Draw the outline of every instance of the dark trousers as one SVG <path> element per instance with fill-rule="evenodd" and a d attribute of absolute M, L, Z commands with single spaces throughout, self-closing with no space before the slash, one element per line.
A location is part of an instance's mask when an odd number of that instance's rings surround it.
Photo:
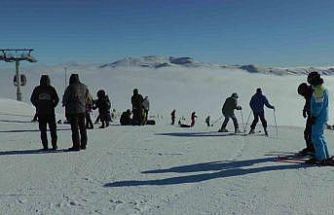
<path fill-rule="evenodd" d="M 87 133 L 85 121 L 85 113 L 78 113 L 76 114 L 67 114 L 67 117 L 70 122 L 72 132 L 72 136 L 73 148 L 79 149 L 87 146 Z M 79 132 L 80 130 L 80 134 L 79 136 Z"/>
<path fill-rule="evenodd" d="M 57 131 L 55 115 L 53 114 L 40 114 L 38 115 L 39 123 L 39 128 L 41 135 L 41 140 L 44 148 L 48 148 L 47 128 L 47 125 L 50 125 L 49 126 L 51 137 L 52 146 L 55 147 L 57 146 Z"/>
<path fill-rule="evenodd" d="M 239 128 L 237 119 L 234 113 L 230 114 L 223 114 L 225 118 L 225 119 L 222 125 L 221 130 L 225 129 L 228 123 L 230 118 L 232 119 L 234 126 L 235 130 L 237 130 Z"/>
<path fill-rule="evenodd" d="M 314 147 L 312 143 L 312 128 L 311 117 L 308 117 L 306 122 L 306 126 L 304 132 L 304 137 L 306 144 L 307 149 L 311 151 L 314 151 Z"/>
<path fill-rule="evenodd" d="M 133 125 L 142 125 L 143 117 L 143 109 L 141 108 L 136 108 L 134 109 L 133 110 Z"/>
<path fill-rule="evenodd" d="M 93 128 L 94 127 L 93 124 L 90 114 L 90 112 L 86 112 L 86 128 Z"/>
<path fill-rule="evenodd" d="M 251 129 L 255 129 L 257 123 L 258 123 L 260 117 L 260 119 L 264 129 L 266 130 L 267 128 L 267 122 L 264 115 L 264 112 L 257 112 L 259 113 L 253 112 L 254 118 L 254 119 L 251 125 Z"/>

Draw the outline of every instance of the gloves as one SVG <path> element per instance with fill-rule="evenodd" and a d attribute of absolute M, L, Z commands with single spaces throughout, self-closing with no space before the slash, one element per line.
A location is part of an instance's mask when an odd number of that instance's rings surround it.
<path fill-rule="evenodd" d="M 307 111 L 305 110 L 303 110 L 303 117 L 306 118 L 307 116 Z"/>
<path fill-rule="evenodd" d="M 313 125 L 313 123 L 314 125 L 316 121 L 316 117 L 312 116 L 311 116 L 309 120 L 309 123 Z"/>

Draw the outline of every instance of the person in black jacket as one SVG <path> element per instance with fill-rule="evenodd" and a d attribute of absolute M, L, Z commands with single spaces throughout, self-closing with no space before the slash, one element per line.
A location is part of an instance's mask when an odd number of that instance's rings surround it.
<path fill-rule="evenodd" d="M 40 81 L 40 85 L 36 87 L 33 91 L 30 99 L 33 105 L 35 106 L 39 124 L 39 129 L 41 133 L 41 139 L 44 150 L 48 150 L 47 127 L 48 124 L 49 126 L 51 137 L 52 149 L 55 150 L 57 149 L 57 133 L 55 113 L 55 108 L 59 102 L 59 98 L 55 89 L 55 88 L 50 85 L 50 79 L 48 75 L 42 75 Z"/>
<path fill-rule="evenodd" d="M 66 89 L 64 93 L 62 102 L 65 109 L 66 118 L 70 122 L 71 126 L 72 136 L 72 140 L 73 146 L 68 150 L 73 151 L 80 151 L 81 149 L 85 150 L 87 146 L 88 139 L 85 120 L 86 116 L 86 112 L 87 102 L 89 95 L 89 91 L 86 85 L 80 82 L 78 74 L 71 74 L 69 81 L 69 85 Z"/>
<path fill-rule="evenodd" d="M 133 96 L 131 98 L 132 107 L 133 117 L 133 124 L 136 125 L 142 125 L 143 121 L 143 109 L 142 104 L 144 99 L 143 99 L 142 95 L 138 93 L 138 89 L 134 89 L 133 92 Z"/>
<path fill-rule="evenodd" d="M 131 113 L 130 109 L 127 109 L 127 110 L 123 112 L 120 118 L 120 124 L 123 125 L 130 125 L 132 124 Z"/>
<path fill-rule="evenodd" d="M 305 148 L 298 153 L 302 154 L 302 155 L 311 153 L 312 155 L 314 152 L 314 147 L 312 143 L 312 135 L 311 137 L 312 131 L 312 123 L 310 109 L 310 104 L 313 91 L 312 87 L 306 83 L 303 83 L 299 85 L 297 90 L 299 95 L 303 96 L 305 99 L 305 104 L 303 110 L 303 117 L 306 118 L 307 118 L 304 133 L 304 137 L 306 144 L 306 148 Z"/>
<path fill-rule="evenodd" d="M 222 109 L 222 112 L 225 118 L 224 122 L 223 123 L 219 132 L 228 132 L 228 130 L 226 128 L 230 118 L 232 119 L 234 125 L 235 131 L 235 133 L 240 133 L 239 126 L 237 119 L 234 112 L 235 108 L 236 110 L 240 110 L 243 108 L 237 104 L 238 96 L 238 94 L 237 93 L 233 93 L 231 96 L 226 99 Z"/>
<path fill-rule="evenodd" d="M 111 120 L 110 112 L 111 104 L 109 97 L 106 95 L 104 90 L 99 90 L 97 93 L 97 95 L 98 99 L 93 103 L 95 103 L 93 108 L 95 109 L 98 108 L 100 120 L 101 120 L 102 124 L 99 128 L 103 128 L 108 127 Z"/>

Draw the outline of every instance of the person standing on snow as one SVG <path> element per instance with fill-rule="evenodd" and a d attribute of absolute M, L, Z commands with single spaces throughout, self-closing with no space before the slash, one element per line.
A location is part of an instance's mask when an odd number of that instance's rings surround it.
<path fill-rule="evenodd" d="M 231 96 L 226 99 L 222 109 L 222 112 L 225 118 L 224 122 L 223 123 L 219 132 L 228 132 L 227 128 L 226 130 L 227 122 L 228 124 L 230 118 L 232 118 L 235 130 L 235 133 L 240 133 L 238 122 L 236 117 L 234 113 L 234 110 L 240 110 L 242 109 L 240 105 L 239 107 L 237 103 L 238 95 L 237 93 L 233 93 Z"/>
<path fill-rule="evenodd" d="M 111 107 L 111 103 L 109 98 L 108 95 L 106 95 L 105 91 L 101 89 L 97 92 L 97 96 L 98 98 L 95 102 L 93 109 L 99 108 L 98 109 L 100 120 L 102 123 L 103 124 L 99 127 L 102 128 L 108 127 L 111 119 L 110 112 Z"/>
<path fill-rule="evenodd" d="M 149 96 L 145 96 L 144 101 L 143 99 L 142 105 L 144 113 L 143 120 L 143 124 L 144 126 L 147 122 L 148 118 L 148 114 L 150 106 L 150 103 L 148 97 Z"/>
<path fill-rule="evenodd" d="M 86 111 L 86 103 L 89 95 L 89 91 L 86 85 L 80 82 L 78 74 L 71 74 L 69 81 L 69 85 L 66 89 L 64 93 L 62 102 L 65 107 L 65 111 L 66 117 L 70 123 L 71 127 L 72 135 L 72 140 L 73 146 L 68 150 L 73 151 L 80 151 L 80 149 L 86 149 L 87 145 L 87 132 L 85 123 Z M 80 135 L 78 134 L 80 130 Z"/>
<path fill-rule="evenodd" d="M 303 110 L 303 117 L 306 118 L 307 118 L 304 133 L 304 137 L 306 144 L 306 148 L 305 148 L 298 153 L 302 155 L 310 154 L 314 154 L 314 147 L 312 143 L 312 139 L 311 132 L 312 134 L 311 112 L 310 107 L 311 99 L 313 92 L 312 86 L 307 85 L 307 83 L 303 83 L 298 86 L 298 94 L 304 97 L 305 99 L 305 104 Z"/>
<path fill-rule="evenodd" d="M 143 106 L 142 108 L 143 99 L 142 95 L 138 93 L 138 89 L 134 89 L 133 92 L 133 96 L 131 98 L 132 109 L 133 117 L 133 124 L 136 125 L 142 125 L 143 115 Z"/>
<path fill-rule="evenodd" d="M 171 113 L 171 122 L 172 120 L 171 125 L 173 125 L 175 124 L 176 113 L 176 111 L 174 108 L 173 111 Z"/>
<path fill-rule="evenodd" d="M 264 129 L 265 135 L 268 136 L 267 127 L 267 122 L 265 118 L 264 110 L 264 106 L 265 106 L 271 109 L 275 110 L 275 107 L 270 104 L 267 99 L 262 93 L 262 92 L 261 88 L 257 88 L 256 92 L 252 97 L 249 104 L 251 108 L 253 113 L 254 119 L 250 127 L 251 129 L 249 132 L 249 134 L 251 134 L 255 133 L 255 128 L 257 123 L 259 119 L 259 117 L 261 121 Z"/>
<path fill-rule="evenodd" d="M 59 98 L 55 89 L 55 88 L 50 85 L 50 79 L 48 75 L 42 75 L 40 81 L 40 85 L 36 87 L 33 91 L 30 99 L 32 104 L 36 107 L 36 114 L 38 119 L 39 125 L 39 129 L 41 133 L 41 139 L 43 147 L 43 150 L 48 150 L 47 127 L 49 125 L 51 136 L 52 150 L 57 150 L 57 132 L 55 112 L 55 108 L 59 102 Z"/>
<path fill-rule="evenodd" d="M 324 129 L 326 128 L 326 124 L 328 120 L 328 92 L 323 86 L 324 81 L 320 76 L 320 74 L 316 72 L 311 72 L 308 77 L 308 81 L 311 85 L 313 89 L 310 106 L 311 106 L 310 110 L 311 115 L 312 131 L 311 135 L 313 144 L 315 151 L 315 158 L 311 159 L 306 163 L 319 163 L 324 164 L 329 157 L 326 140 L 324 134 Z"/>

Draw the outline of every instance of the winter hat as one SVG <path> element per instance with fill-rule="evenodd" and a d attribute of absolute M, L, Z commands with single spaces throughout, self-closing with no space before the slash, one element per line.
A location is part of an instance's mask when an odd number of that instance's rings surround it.
<path fill-rule="evenodd" d="M 314 79 L 319 79 L 320 78 L 320 74 L 318 72 L 314 71 L 310 73 L 309 72 L 307 79 L 307 81 L 310 85 L 311 83 Z"/>
<path fill-rule="evenodd" d="M 256 93 L 261 93 L 262 95 L 262 89 L 261 88 L 257 88 Z"/>
<path fill-rule="evenodd" d="M 308 79 L 307 81 L 313 86 L 315 86 L 323 84 L 324 81 L 323 80 L 320 76 L 321 75 L 317 72 L 312 72 L 308 75 Z"/>
<path fill-rule="evenodd" d="M 105 95 L 105 91 L 101 89 L 102 90 L 98 90 L 97 95 L 98 98 L 103 98 Z"/>
<path fill-rule="evenodd" d="M 232 93 L 231 97 L 235 98 L 236 100 L 238 98 L 238 94 L 236 93 Z"/>
<path fill-rule="evenodd" d="M 77 83 L 81 82 L 79 80 L 79 75 L 77 74 L 71 74 L 69 81 L 69 84 Z"/>
<path fill-rule="evenodd" d="M 309 86 L 305 83 L 303 83 L 299 85 L 297 91 L 299 95 L 305 95 L 308 87 Z"/>

